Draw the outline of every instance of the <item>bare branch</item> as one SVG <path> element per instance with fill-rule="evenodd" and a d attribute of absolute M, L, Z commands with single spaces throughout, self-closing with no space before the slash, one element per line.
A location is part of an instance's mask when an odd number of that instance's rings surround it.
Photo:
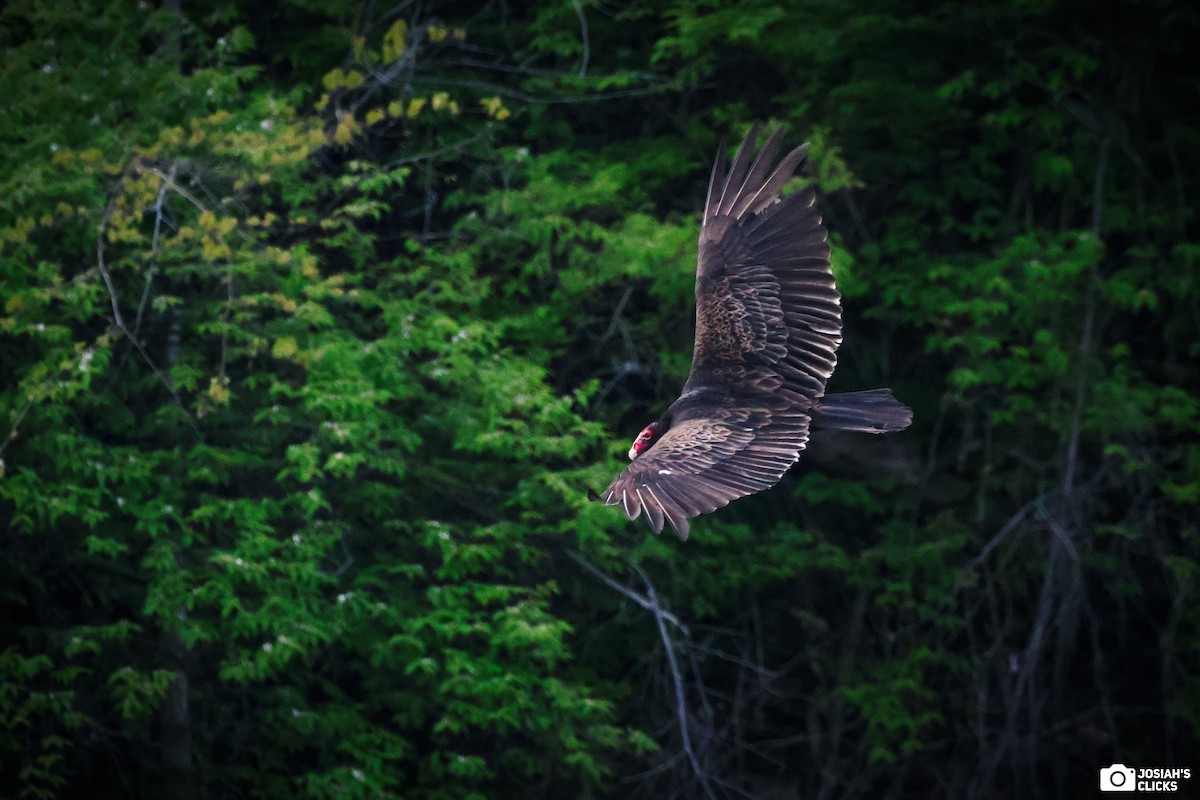
<path fill-rule="evenodd" d="M 1018 527 L 1028 514 L 1042 502 L 1044 496 L 1040 496 L 1028 502 L 1015 513 L 1009 519 L 985 546 L 981 550 L 978 555 L 967 564 L 967 569 L 974 569 L 984 562 L 997 547 Z"/>
<path fill-rule="evenodd" d="M 140 331 L 140 327 L 143 317 L 145 308 L 148 302 L 151 287 L 154 274 L 154 269 L 152 268 L 147 271 L 146 278 L 142 294 L 135 317 L 132 333 L 134 337 L 138 336 Z"/>
<path fill-rule="evenodd" d="M 203 213 L 209 211 L 207 206 L 189 191 L 175 182 L 174 177 L 176 164 L 173 164 L 171 173 L 169 174 L 163 172 L 154 166 L 142 163 L 137 167 L 161 178 L 164 182 L 164 187 L 174 192 L 182 197 Z"/>
<path fill-rule="evenodd" d="M 172 162 L 169 175 L 163 177 L 154 208 L 155 214 L 155 222 L 152 241 L 151 254 L 151 260 L 157 256 L 160 230 L 164 218 L 163 211 L 164 202 L 168 189 L 173 185 L 178 167 L 178 162 Z"/>
<path fill-rule="evenodd" d="M 105 240 L 108 226 L 116 204 L 117 197 L 115 193 L 110 200 L 100 223 L 97 241 L 97 261 L 98 269 L 108 290 L 114 315 L 114 321 L 117 328 L 128 335 L 120 309 L 116 290 L 106 266 L 104 258 L 105 250 Z"/>
<path fill-rule="evenodd" d="M 109 203 L 100 224 L 97 239 L 97 266 L 109 294 L 114 317 L 114 325 L 130 342 L 170 394 L 198 440 L 203 438 L 195 421 L 186 408 L 181 398 L 166 376 L 150 356 L 137 337 L 127 326 L 121 313 L 117 291 L 105 262 L 105 244 L 108 226 L 115 208 L 117 196 L 115 193 Z M 167 180 L 167 176 L 150 167 L 150 171 Z"/>
<path fill-rule="evenodd" d="M 1087 386 L 1087 363 L 1091 353 L 1096 307 L 1096 290 L 1094 281 L 1090 281 L 1087 290 L 1086 309 L 1079 347 L 1079 356 L 1072 419 L 1063 478 L 1063 490 L 1074 512 L 1073 496 L 1075 489 L 1079 444 Z M 1105 137 L 1102 141 L 1094 180 L 1092 234 L 1098 238 L 1100 236 L 1104 194 L 1103 187 L 1111 141 L 1111 137 Z"/>
<path fill-rule="evenodd" d="M 167 193 L 174 181 L 178 167 L 178 162 L 172 162 L 170 173 L 162 178 L 159 192 L 154 206 L 155 220 L 150 257 L 150 266 L 147 271 L 146 280 L 135 318 L 132 333 L 135 338 L 139 335 L 140 327 L 148 300 L 155 270 L 155 262 L 157 257 L 161 227 L 164 217 L 164 206 Z"/>
<path fill-rule="evenodd" d="M 647 597 L 639 594 L 630 588 L 618 582 L 607 575 L 580 554 L 568 551 L 566 555 L 595 577 L 646 610 L 659 614 L 665 619 L 681 629 L 687 630 L 676 616 L 658 606 Z"/>
<path fill-rule="evenodd" d="M 627 286 L 622 295 L 614 310 L 608 327 L 600 339 L 601 344 L 605 342 L 617 331 L 622 319 L 622 314 L 626 305 L 632 297 L 633 290 L 633 286 Z"/>
<path fill-rule="evenodd" d="M 676 700 L 676 716 L 684 753 L 707 798 L 716 800 L 716 796 L 706 773 L 700 763 L 692 742 L 689 723 L 689 714 L 684 681 L 675 652 L 675 645 L 667 628 L 668 621 L 674 625 L 688 638 L 688 629 L 678 618 L 660 605 L 654 585 L 644 571 L 636 565 L 632 566 L 646 586 L 645 595 L 641 594 L 606 575 L 581 555 L 574 552 L 567 552 L 568 557 L 611 588 L 653 614 L 664 649 Z M 693 660 L 693 670 L 697 666 Z"/>
<path fill-rule="evenodd" d="M 683 681 L 674 650 L 674 644 L 667 630 L 665 620 L 666 613 L 659 605 L 655 589 L 647 575 L 635 566 L 647 588 L 647 594 L 663 645 L 675 690 L 676 712 L 683 748 L 696 777 L 708 798 L 716 800 L 716 796 L 700 763 L 693 748 L 689 727 L 689 715 Z"/>
<path fill-rule="evenodd" d="M 586 76 L 590 53 L 590 44 L 589 40 L 587 19 L 581 4 L 579 0 L 571 0 L 580 22 L 582 42 L 582 52 L 581 63 L 578 74 L 578 78 L 585 78 Z"/>

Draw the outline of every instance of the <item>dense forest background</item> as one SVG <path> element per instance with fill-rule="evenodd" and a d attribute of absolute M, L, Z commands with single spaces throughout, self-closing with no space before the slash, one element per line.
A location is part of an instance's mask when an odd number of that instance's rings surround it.
<path fill-rule="evenodd" d="M 9 1 L 0 12 L 0 691 L 0 796 L 18 798 L 1043 798 L 1091 796 L 1100 766 L 1190 767 L 1181 793 L 1200 791 L 1200 229 L 1196 219 L 1200 170 L 1200 5 L 1181 1 L 614 0 L 456 3 L 356 0 L 97 2 Z M 888 385 L 916 411 L 914 427 L 899 436 L 823 435 L 778 487 L 695 522 L 689 542 L 657 536 L 591 499 L 621 467 L 631 438 L 675 396 L 690 362 L 694 246 L 711 157 L 757 120 L 789 125 L 788 144 L 813 143 L 806 170 L 829 225 L 847 325 L 834 392 Z"/>

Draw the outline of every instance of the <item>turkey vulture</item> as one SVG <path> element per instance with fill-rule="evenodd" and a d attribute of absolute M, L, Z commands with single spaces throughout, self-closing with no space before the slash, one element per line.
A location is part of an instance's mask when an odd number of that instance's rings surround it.
<path fill-rule="evenodd" d="M 733 500 L 772 487 L 799 458 L 813 426 L 877 433 L 902 430 L 910 424 L 913 413 L 886 389 L 825 395 L 825 385 L 835 366 L 842 330 L 840 300 L 830 265 L 826 230 L 814 205 L 815 191 L 811 185 L 780 200 L 781 191 L 807 153 L 807 145 L 796 148 L 775 164 L 784 137 L 781 126 L 754 158 L 751 151 L 759 130 L 754 125 L 727 169 L 722 147 L 712 170 L 699 240 L 696 288 L 696 330 L 691 370 L 680 396 L 659 420 L 651 423 L 636 437 L 628 454 L 633 463 L 611 483 L 602 498 L 607 505 L 620 505 L 631 520 L 643 512 L 657 534 L 668 521 L 682 540 L 689 535 L 689 518 L 716 510 Z"/>

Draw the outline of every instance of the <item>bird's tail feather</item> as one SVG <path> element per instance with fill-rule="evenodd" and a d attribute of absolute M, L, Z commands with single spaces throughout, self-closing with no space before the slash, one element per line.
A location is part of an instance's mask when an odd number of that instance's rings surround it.
<path fill-rule="evenodd" d="M 912 410 L 895 398 L 890 389 L 883 389 L 825 395 L 813 410 L 812 425 L 816 427 L 875 433 L 883 433 L 903 430 L 910 425 L 913 415 Z"/>

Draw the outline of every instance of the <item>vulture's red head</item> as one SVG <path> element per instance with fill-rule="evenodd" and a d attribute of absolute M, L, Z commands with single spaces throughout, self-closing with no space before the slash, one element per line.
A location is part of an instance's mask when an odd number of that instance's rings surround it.
<path fill-rule="evenodd" d="M 630 460 L 634 460 L 652 446 L 661 436 L 663 427 L 661 422 L 653 422 L 641 431 L 641 433 L 634 440 L 628 454 Z"/>

